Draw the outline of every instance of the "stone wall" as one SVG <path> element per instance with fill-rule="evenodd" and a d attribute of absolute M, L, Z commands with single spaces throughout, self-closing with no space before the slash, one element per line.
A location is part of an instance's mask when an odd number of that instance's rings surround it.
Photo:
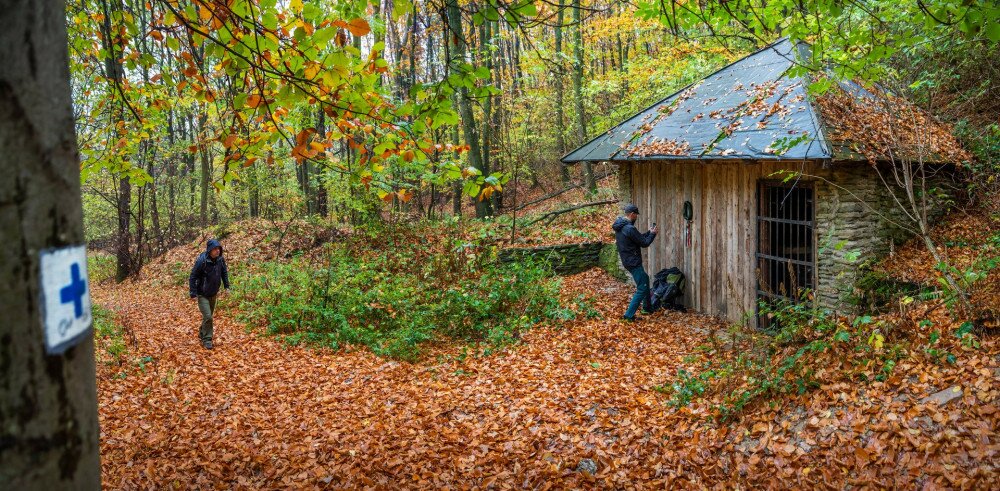
<path fill-rule="evenodd" d="M 853 289 L 859 266 L 866 262 L 879 260 L 913 235 L 907 228 L 915 229 L 916 225 L 904 214 L 892 193 L 871 167 L 865 164 L 834 164 L 832 169 L 821 174 L 824 179 L 815 181 L 816 193 L 817 301 L 821 306 L 841 311 L 850 310 L 851 306 L 844 299 Z M 895 191 L 901 203 L 907 203 L 901 188 Z M 938 215 L 944 211 L 942 205 L 933 209 Z M 938 179 L 937 185 L 943 184 L 944 177 Z"/>
<path fill-rule="evenodd" d="M 604 245 L 600 241 L 587 243 L 547 246 L 528 248 L 515 248 L 502 250 L 498 256 L 499 260 L 504 263 L 522 260 L 527 257 L 531 257 L 535 259 L 548 262 L 556 273 L 562 275 L 575 274 L 600 265 L 601 252 Z"/>
<path fill-rule="evenodd" d="M 565 275 L 578 273 L 594 267 L 599 267 L 617 280 L 634 285 L 628 271 L 622 266 L 615 243 L 608 244 L 597 242 L 586 243 L 537 247 L 531 248 L 514 248 L 501 251 L 498 256 L 499 260 L 504 263 L 520 260 L 526 257 L 531 257 L 549 262 L 557 274 Z"/>
<path fill-rule="evenodd" d="M 634 286 L 634 282 L 629 273 L 622 264 L 615 243 L 610 243 L 603 246 L 600 253 L 600 257 L 599 266 L 611 276 L 617 280 L 631 284 Z"/>

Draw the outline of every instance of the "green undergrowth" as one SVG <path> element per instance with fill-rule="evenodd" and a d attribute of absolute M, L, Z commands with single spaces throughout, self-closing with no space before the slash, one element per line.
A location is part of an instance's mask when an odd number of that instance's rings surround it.
<path fill-rule="evenodd" d="M 94 303 L 92 307 L 93 321 L 97 359 L 109 365 L 122 365 L 128 352 L 125 329 L 115 318 L 113 312 Z"/>
<path fill-rule="evenodd" d="M 96 251 L 88 251 L 87 256 L 87 270 L 89 279 L 93 282 L 100 283 L 114 278 L 116 270 L 116 260 L 115 256 L 104 252 Z"/>
<path fill-rule="evenodd" d="M 428 343 L 450 339 L 499 346 L 518 340 L 521 332 L 541 323 L 564 321 L 593 310 L 583 298 L 563 304 L 559 295 L 561 283 L 546 264 L 528 261 L 510 264 L 498 264 L 492 248 L 441 236 L 420 236 L 418 232 L 371 230 L 358 232 L 351 240 L 323 245 L 321 255 L 314 252 L 284 261 L 262 263 L 246 278 L 235 284 L 233 297 L 244 322 L 292 345 L 303 344 L 337 349 L 349 345 L 364 345 L 380 356 L 406 360 L 419 359 Z"/>
<path fill-rule="evenodd" d="M 780 404 L 783 398 L 801 394 L 835 380 L 848 380 L 854 383 L 883 382 L 892 378 L 899 360 L 915 356 L 931 363 L 954 364 L 959 350 L 979 348 L 979 342 L 969 322 L 935 326 L 932 321 L 899 314 L 878 316 L 866 315 L 838 316 L 828 310 L 804 304 L 780 303 L 769 305 L 761 303 L 760 315 L 769 319 L 774 328 L 767 331 L 745 326 L 732 326 L 724 335 L 714 331 L 698 353 L 685 359 L 686 367 L 677 371 L 676 375 L 654 389 L 669 396 L 667 404 L 678 408 L 696 404 L 706 409 L 711 418 L 724 422 L 738 419 L 745 410 L 757 403 Z M 904 297 L 904 303 L 914 305 L 913 297 Z"/>

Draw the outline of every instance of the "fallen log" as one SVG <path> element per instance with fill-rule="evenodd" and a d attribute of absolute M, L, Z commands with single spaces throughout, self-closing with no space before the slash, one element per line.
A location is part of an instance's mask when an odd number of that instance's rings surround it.
<path fill-rule="evenodd" d="M 606 200 L 586 203 L 552 211 L 545 213 L 523 224 L 522 226 L 529 226 L 544 220 L 546 225 L 548 225 L 558 216 L 572 211 L 595 206 L 617 203 L 619 199 L 615 198 Z"/>
<path fill-rule="evenodd" d="M 528 207 L 548 200 L 559 196 L 567 192 L 584 186 L 584 183 L 579 183 L 562 189 L 517 206 L 513 209 L 505 212 L 518 212 Z M 618 171 L 614 170 L 597 177 L 594 181 L 600 181 L 615 174 Z"/>

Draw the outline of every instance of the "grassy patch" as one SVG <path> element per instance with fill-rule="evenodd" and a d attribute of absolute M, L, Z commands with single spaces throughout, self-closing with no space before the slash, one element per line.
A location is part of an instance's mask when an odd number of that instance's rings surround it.
<path fill-rule="evenodd" d="M 179 261 L 175 261 L 168 266 L 168 270 L 171 282 L 174 286 L 182 286 L 187 284 L 189 279 L 191 268 L 194 262 L 193 258 L 190 264 Z"/>
<path fill-rule="evenodd" d="M 501 345 L 516 341 L 522 331 L 541 322 L 574 318 L 581 309 L 580 299 L 563 306 L 559 298 L 560 281 L 554 278 L 547 265 L 529 262 L 500 265 L 489 249 L 456 240 L 436 238 L 432 240 L 410 237 L 388 237 L 384 233 L 355 238 L 351 243 L 326 244 L 323 263 L 301 257 L 285 262 L 268 262 L 235 286 L 234 297 L 244 321 L 292 344 L 305 344 L 339 348 L 346 345 L 365 345 L 381 356 L 409 360 L 419 358 L 423 345 L 434 340 L 455 339 Z"/>

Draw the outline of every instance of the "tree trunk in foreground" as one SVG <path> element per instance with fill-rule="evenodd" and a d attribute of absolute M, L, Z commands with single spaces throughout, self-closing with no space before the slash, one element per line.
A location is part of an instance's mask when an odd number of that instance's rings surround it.
<path fill-rule="evenodd" d="M 47 355 L 44 347 L 39 274 L 40 250 L 84 243 L 79 166 L 71 101 L 64 2 L 57 0 L 1 0 L 0 5 L 0 147 L 0 230 L 5 245 L 0 250 L 0 306 L 4 318 L 0 325 L 0 489 L 98 489 L 100 485 L 99 445 L 93 339 L 89 336 L 60 355 Z"/>

